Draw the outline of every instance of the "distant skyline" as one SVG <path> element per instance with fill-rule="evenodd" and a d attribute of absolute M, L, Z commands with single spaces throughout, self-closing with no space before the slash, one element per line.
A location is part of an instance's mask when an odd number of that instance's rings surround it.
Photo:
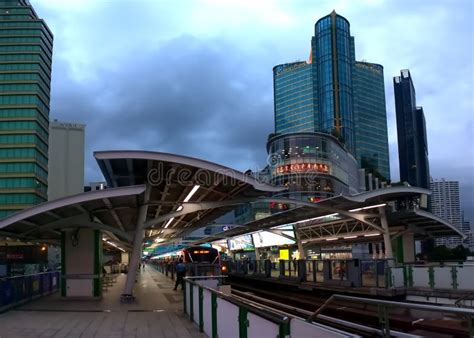
<path fill-rule="evenodd" d="M 112 0 L 30 0 L 41 18 L 45 19 L 55 36 L 53 63 L 51 118 L 69 122 L 86 123 L 86 182 L 102 179 L 92 155 L 93 150 L 126 149 L 144 149 L 176 153 L 203 158 L 242 170 L 262 168 L 266 161 L 265 141 L 274 128 L 273 107 L 272 67 L 278 64 L 299 60 L 302 55 L 308 55 L 315 22 L 333 10 L 349 20 L 356 45 L 356 59 L 377 63 L 384 66 L 392 181 L 399 179 L 394 99 L 392 79 L 402 69 L 409 69 L 414 82 L 418 104 L 425 109 L 431 177 L 460 181 L 463 208 L 468 219 L 474 223 L 474 149 L 471 138 L 474 134 L 473 5 L 471 0 L 335 1 L 196 1 Z"/>

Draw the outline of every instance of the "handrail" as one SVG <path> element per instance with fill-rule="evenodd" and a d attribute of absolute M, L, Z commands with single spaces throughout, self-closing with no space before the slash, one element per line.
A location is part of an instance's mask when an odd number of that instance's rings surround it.
<path fill-rule="evenodd" d="M 236 295 L 236 297 L 245 299 L 247 301 L 255 304 L 261 307 L 264 306 L 268 308 L 270 305 L 274 305 L 301 316 L 300 318 L 306 318 L 312 314 L 312 312 L 304 309 L 298 308 L 274 301 L 264 298 L 253 295 L 250 295 L 244 292 L 236 290 L 232 290 L 232 293 Z M 350 328 L 355 329 L 369 333 L 381 335 L 383 334 L 382 330 L 367 326 L 328 316 L 323 315 L 319 315 L 318 318 L 326 321 L 342 325 Z M 398 331 L 392 330 L 391 332 L 397 337 L 412 337 L 410 338 L 421 337 L 416 335 L 407 334 Z M 272 311 L 273 311 L 288 315 L 289 314 L 271 307 Z M 264 303 L 270 304 L 266 306 Z"/>
<path fill-rule="evenodd" d="M 454 304 L 457 307 L 461 307 L 461 302 L 465 300 L 469 297 L 474 295 L 474 291 L 472 291 L 468 293 L 463 295 L 463 296 L 456 300 Z"/>
<path fill-rule="evenodd" d="M 54 271 L 39 272 L 39 273 L 24 275 L 19 275 L 3 277 L 0 277 L 0 280 L 12 279 L 19 278 L 34 276 L 42 275 L 47 274 L 58 272 L 61 272 L 61 270 L 52 270 Z"/>
<path fill-rule="evenodd" d="M 307 321 L 312 321 L 316 317 L 331 303 L 336 300 L 342 300 L 356 302 L 360 302 L 373 305 L 382 305 L 390 307 L 402 307 L 410 309 L 422 310 L 440 312 L 447 312 L 467 316 L 474 316 L 474 310 L 454 307 L 447 307 L 441 306 L 420 304 L 414 303 L 398 302 L 366 298 L 349 296 L 341 295 L 337 294 L 333 294 L 329 299 L 310 316 L 308 317 Z"/>
<path fill-rule="evenodd" d="M 247 302 L 235 299 L 235 297 L 229 295 L 222 292 L 203 285 L 201 285 L 191 280 L 191 278 L 200 279 L 212 277 L 210 278 L 214 278 L 218 276 L 199 276 L 195 277 L 188 277 L 184 278 L 192 285 L 195 285 L 214 294 L 218 297 L 222 299 L 226 300 L 235 305 L 240 306 L 246 306 L 250 312 L 252 312 L 264 318 L 274 322 L 278 324 L 285 323 L 289 323 L 289 317 L 281 314 L 273 310 L 269 310 L 262 307 L 258 307 L 250 304 Z M 220 277 L 226 277 L 225 275 Z"/>
<path fill-rule="evenodd" d="M 192 280 L 196 279 L 213 279 L 222 278 L 226 278 L 229 276 L 225 275 L 218 275 L 216 276 L 188 276 L 183 278 L 186 279 Z"/>

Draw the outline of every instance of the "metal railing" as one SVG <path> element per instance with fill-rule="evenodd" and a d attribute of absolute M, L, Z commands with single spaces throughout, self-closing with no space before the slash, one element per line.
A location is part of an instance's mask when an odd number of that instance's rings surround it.
<path fill-rule="evenodd" d="M 223 279 L 227 276 L 217 276 L 213 277 L 186 277 L 185 281 L 184 302 L 183 300 L 184 311 L 192 321 L 198 324 L 200 331 L 213 338 L 222 337 L 269 337 L 286 338 L 290 335 L 296 337 L 323 336 L 340 337 L 355 337 L 345 332 L 314 323 L 308 323 L 301 319 L 290 315 L 250 301 L 242 297 L 238 297 L 222 292 L 217 289 L 220 285 L 215 279 Z"/>
<path fill-rule="evenodd" d="M 432 312 L 440 312 L 458 315 L 458 316 L 466 318 L 468 327 L 468 332 L 470 337 L 474 336 L 473 322 L 474 314 L 474 310 L 462 308 L 441 306 L 412 303 L 390 301 L 357 297 L 334 294 L 329 298 L 327 299 L 325 303 L 309 316 L 307 320 L 311 322 L 322 313 L 322 311 L 328 307 L 331 303 L 337 300 L 344 301 L 348 301 L 360 304 L 360 303 L 379 306 L 379 321 L 382 325 L 382 329 L 384 337 L 390 337 L 391 328 L 390 327 L 389 312 L 390 308 L 400 308 L 416 310 L 422 310 Z"/>
<path fill-rule="evenodd" d="M 45 295 L 50 294 L 59 290 L 60 282 L 60 271 L 50 271 L 52 272 L 47 272 L 28 275 L 24 275 L 2 278 L 0 278 L 0 312 L 4 311 L 10 308 Z"/>

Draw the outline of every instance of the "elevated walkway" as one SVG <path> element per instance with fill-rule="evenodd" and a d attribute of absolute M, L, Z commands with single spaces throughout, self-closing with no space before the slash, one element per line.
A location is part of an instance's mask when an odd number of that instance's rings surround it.
<path fill-rule="evenodd" d="M 135 288 L 136 302 L 129 304 L 120 304 L 120 298 L 126 278 L 124 274 L 118 276 L 116 283 L 105 291 L 102 300 L 63 300 L 58 293 L 35 300 L 0 315 L 1 338 L 12 337 L 123 337 L 170 337 L 175 338 L 208 337 L 199 332 L 199 328 L 183 313 L 183 297 L 182 292 L 173 290 L 173 281 L 159 273 L 151 267 L 147 267 L 139 272 Z"/>

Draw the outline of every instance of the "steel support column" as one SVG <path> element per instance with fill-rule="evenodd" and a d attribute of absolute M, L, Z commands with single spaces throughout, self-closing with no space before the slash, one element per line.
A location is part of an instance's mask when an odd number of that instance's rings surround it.
<path fill-rule="evenodd" d="M 386 216 L 385 207 L 379 207 L 379 214 L 382 227 L 383 231 L 384 230 L 383 234 L 385 249 L 385 255 L 386 259 L 393 259 L 393 252 L 389 229 L 387 220 Z"/>
<path fill-rule="evenodd" d="M 146 219 L 148 207 L 147 203 L 149 199 L 151 189 L 148 184 L 144 196 L 144 200 L 143 205 L 139 206 L 138 214 L 136 230 L 134 236 L 133 247 L 129 262 L 129 265 L 127 277 L 124 289 L 123 295 L 132 295 L 136 277 L 138 267 L 140 263 L 143 246 L 143 241 L 145 233 L 145 226 L 144 226 Z"/>
<path fill-rule="evenodd" d="M 294 225 L 294 227 L 295 237 L 299 254 L 299 258 L 300 260 L 304 260 L 306 259 L 306 255 L 303 246 L 300 233 L 299 234 L 299 229 L 297 225 Z"/>

